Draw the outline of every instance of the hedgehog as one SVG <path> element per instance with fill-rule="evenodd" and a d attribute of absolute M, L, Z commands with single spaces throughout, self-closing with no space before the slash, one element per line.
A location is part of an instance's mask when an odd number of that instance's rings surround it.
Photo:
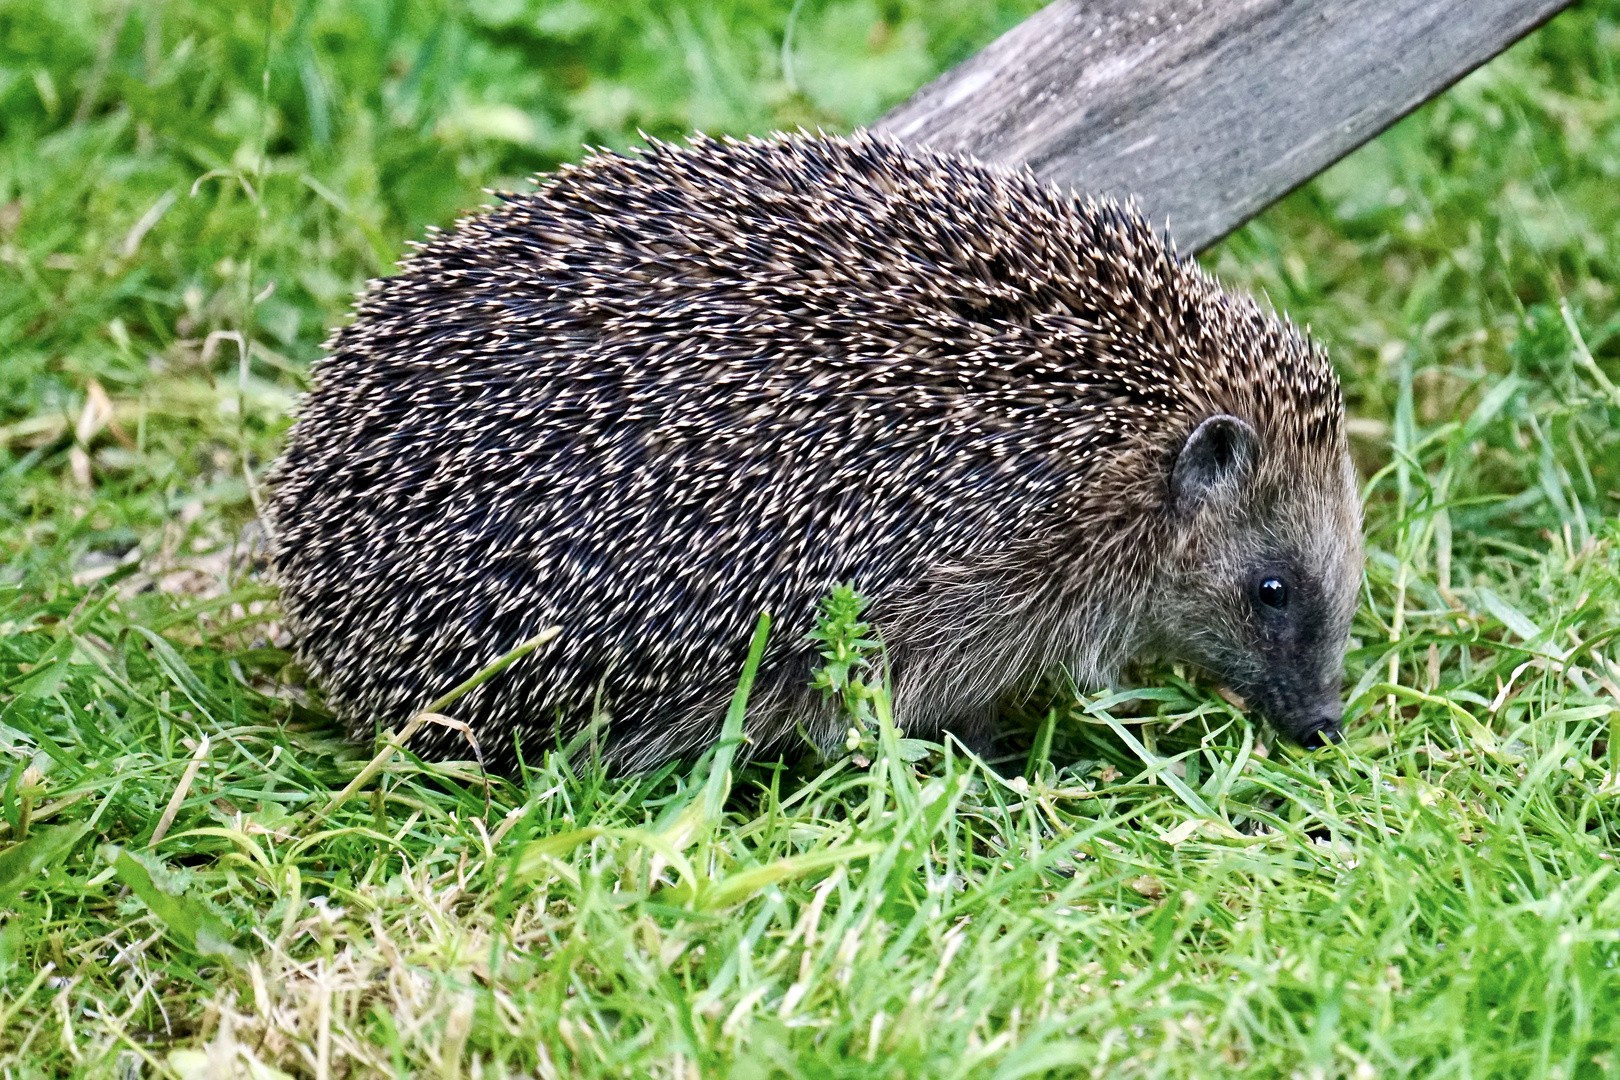
<path fill-rule="evenodd" d="M 902 145 L 870 132 L 838 138 L 802 133 L 744 140 L 703 138 L 590 155 L 419 244 L 394 277 L 371 283 L 313 371 L 267 500 L 271 564 L 299 658 L 356 738 L 398 723 L 538 631 L 556 624 L 562 633 L 455 703 L 491 769 L 509 771 L 599 722 L 609 761 L 631 772 L 692 755 L 715 741 L 761 611 L 776 620 L 748 703 L 746 755 L 842 744 L 848 725 L 811 685 L 817 603 L 839 583 L 859 591 L 884 646 L 896 724 L 911 735 L 989 745 L 1000 705 L 1058 671 L 1084 689 L 1115 685 L 1135 658 L 1188 664 L 1227 685 L 1287 736 L 1309 746 L 1339 738 L 1342 663 L 1361 579 L 1360 508 L 1338 381 L 1325 351 L 1292 325 L 1229 293 L 1160 237 L 1135 208 L 1043 185 L 1031 172 Z M 426 756 L 466 755 L 462 735 L 429 725 L 411 746 Z"/>

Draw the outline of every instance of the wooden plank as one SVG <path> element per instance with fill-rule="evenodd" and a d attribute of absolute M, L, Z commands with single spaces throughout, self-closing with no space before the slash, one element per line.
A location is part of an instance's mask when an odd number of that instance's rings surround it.
<path fill-rule="evenodd" d="M 1165 223 L 1182 250 L 1202 250 L 1568 6 L 1571 0 L 1059 0 L 921 90 L 874 125 L 904 141 L 973 154 L 986 161 L 1027 162 L 1040 177 L 1089 193 L 1136 197 L 1151 221 Z"/>

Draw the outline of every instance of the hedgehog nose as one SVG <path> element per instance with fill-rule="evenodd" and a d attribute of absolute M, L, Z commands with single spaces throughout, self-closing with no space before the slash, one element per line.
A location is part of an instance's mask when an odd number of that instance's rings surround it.
<path fill-rule="evenodd" d="M 1336 707 L 1310 720 L 1301 732 L 1300 743 L 1308 749 L 1321 748 L 1333 743 L 1340 743 L 1343 738 L 1340 726 L 1341 710 Z"/>
<path fill-rule="evenodd" d="M 1307 734 L 1303 744 L 1308 748 L 1317 749 L 1342 742 L 1343 736 L 1336 719 L 1324 723 Z"/>

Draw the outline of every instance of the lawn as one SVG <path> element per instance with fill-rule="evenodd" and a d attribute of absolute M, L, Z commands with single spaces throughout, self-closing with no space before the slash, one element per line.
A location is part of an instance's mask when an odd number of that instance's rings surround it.
<path fill-rule="evenodd" d="M 847 756 L 728 768 L 727 752 L 634 778 L 606 775 L 586 738 L 504 780 L 396 755 L 362 779 L 376 748 L 346 744 L 295 665 L 263 567 L 254 505 L 321 343 L 366 279 L 386 273 L 413 239 L 594 145 L 625 147 L 648 135 L 859 126 L 1029 13 L 1038 0 L 723 0 L 708 4 L 588 0 L 0 0 L 0 1077 L 136 1077 L 1023 1076 L 1602 1078 L 1620 1071 L 1620 525 L 1620 0 L 1586 0 L 1203 256 L 1228 285 L 1257 293 L 1326 342 L 1344 379 L 1367 506 L 1367 580 L 1348 667 L 1346 743 L 1310 754 L 1284 744 L 1190 672 L 1143 669 L 1135 691 L 1079 695 L 1058 686 L 1010 711 L 994 767 L 877 724 Z"/>

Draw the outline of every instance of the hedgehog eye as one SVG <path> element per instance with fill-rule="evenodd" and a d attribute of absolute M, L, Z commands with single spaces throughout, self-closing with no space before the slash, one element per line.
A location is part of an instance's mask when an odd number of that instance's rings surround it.
<path fill-rule="evenodd" d="M 1286 605 L 1288 598 L 1288 587 L 1281 579 L 1273 577 L 1263 580 L 1259 585 L 1257 591 L 1257 598 L 1261 604 L 1274 609 L 1281 609 Z"/>

